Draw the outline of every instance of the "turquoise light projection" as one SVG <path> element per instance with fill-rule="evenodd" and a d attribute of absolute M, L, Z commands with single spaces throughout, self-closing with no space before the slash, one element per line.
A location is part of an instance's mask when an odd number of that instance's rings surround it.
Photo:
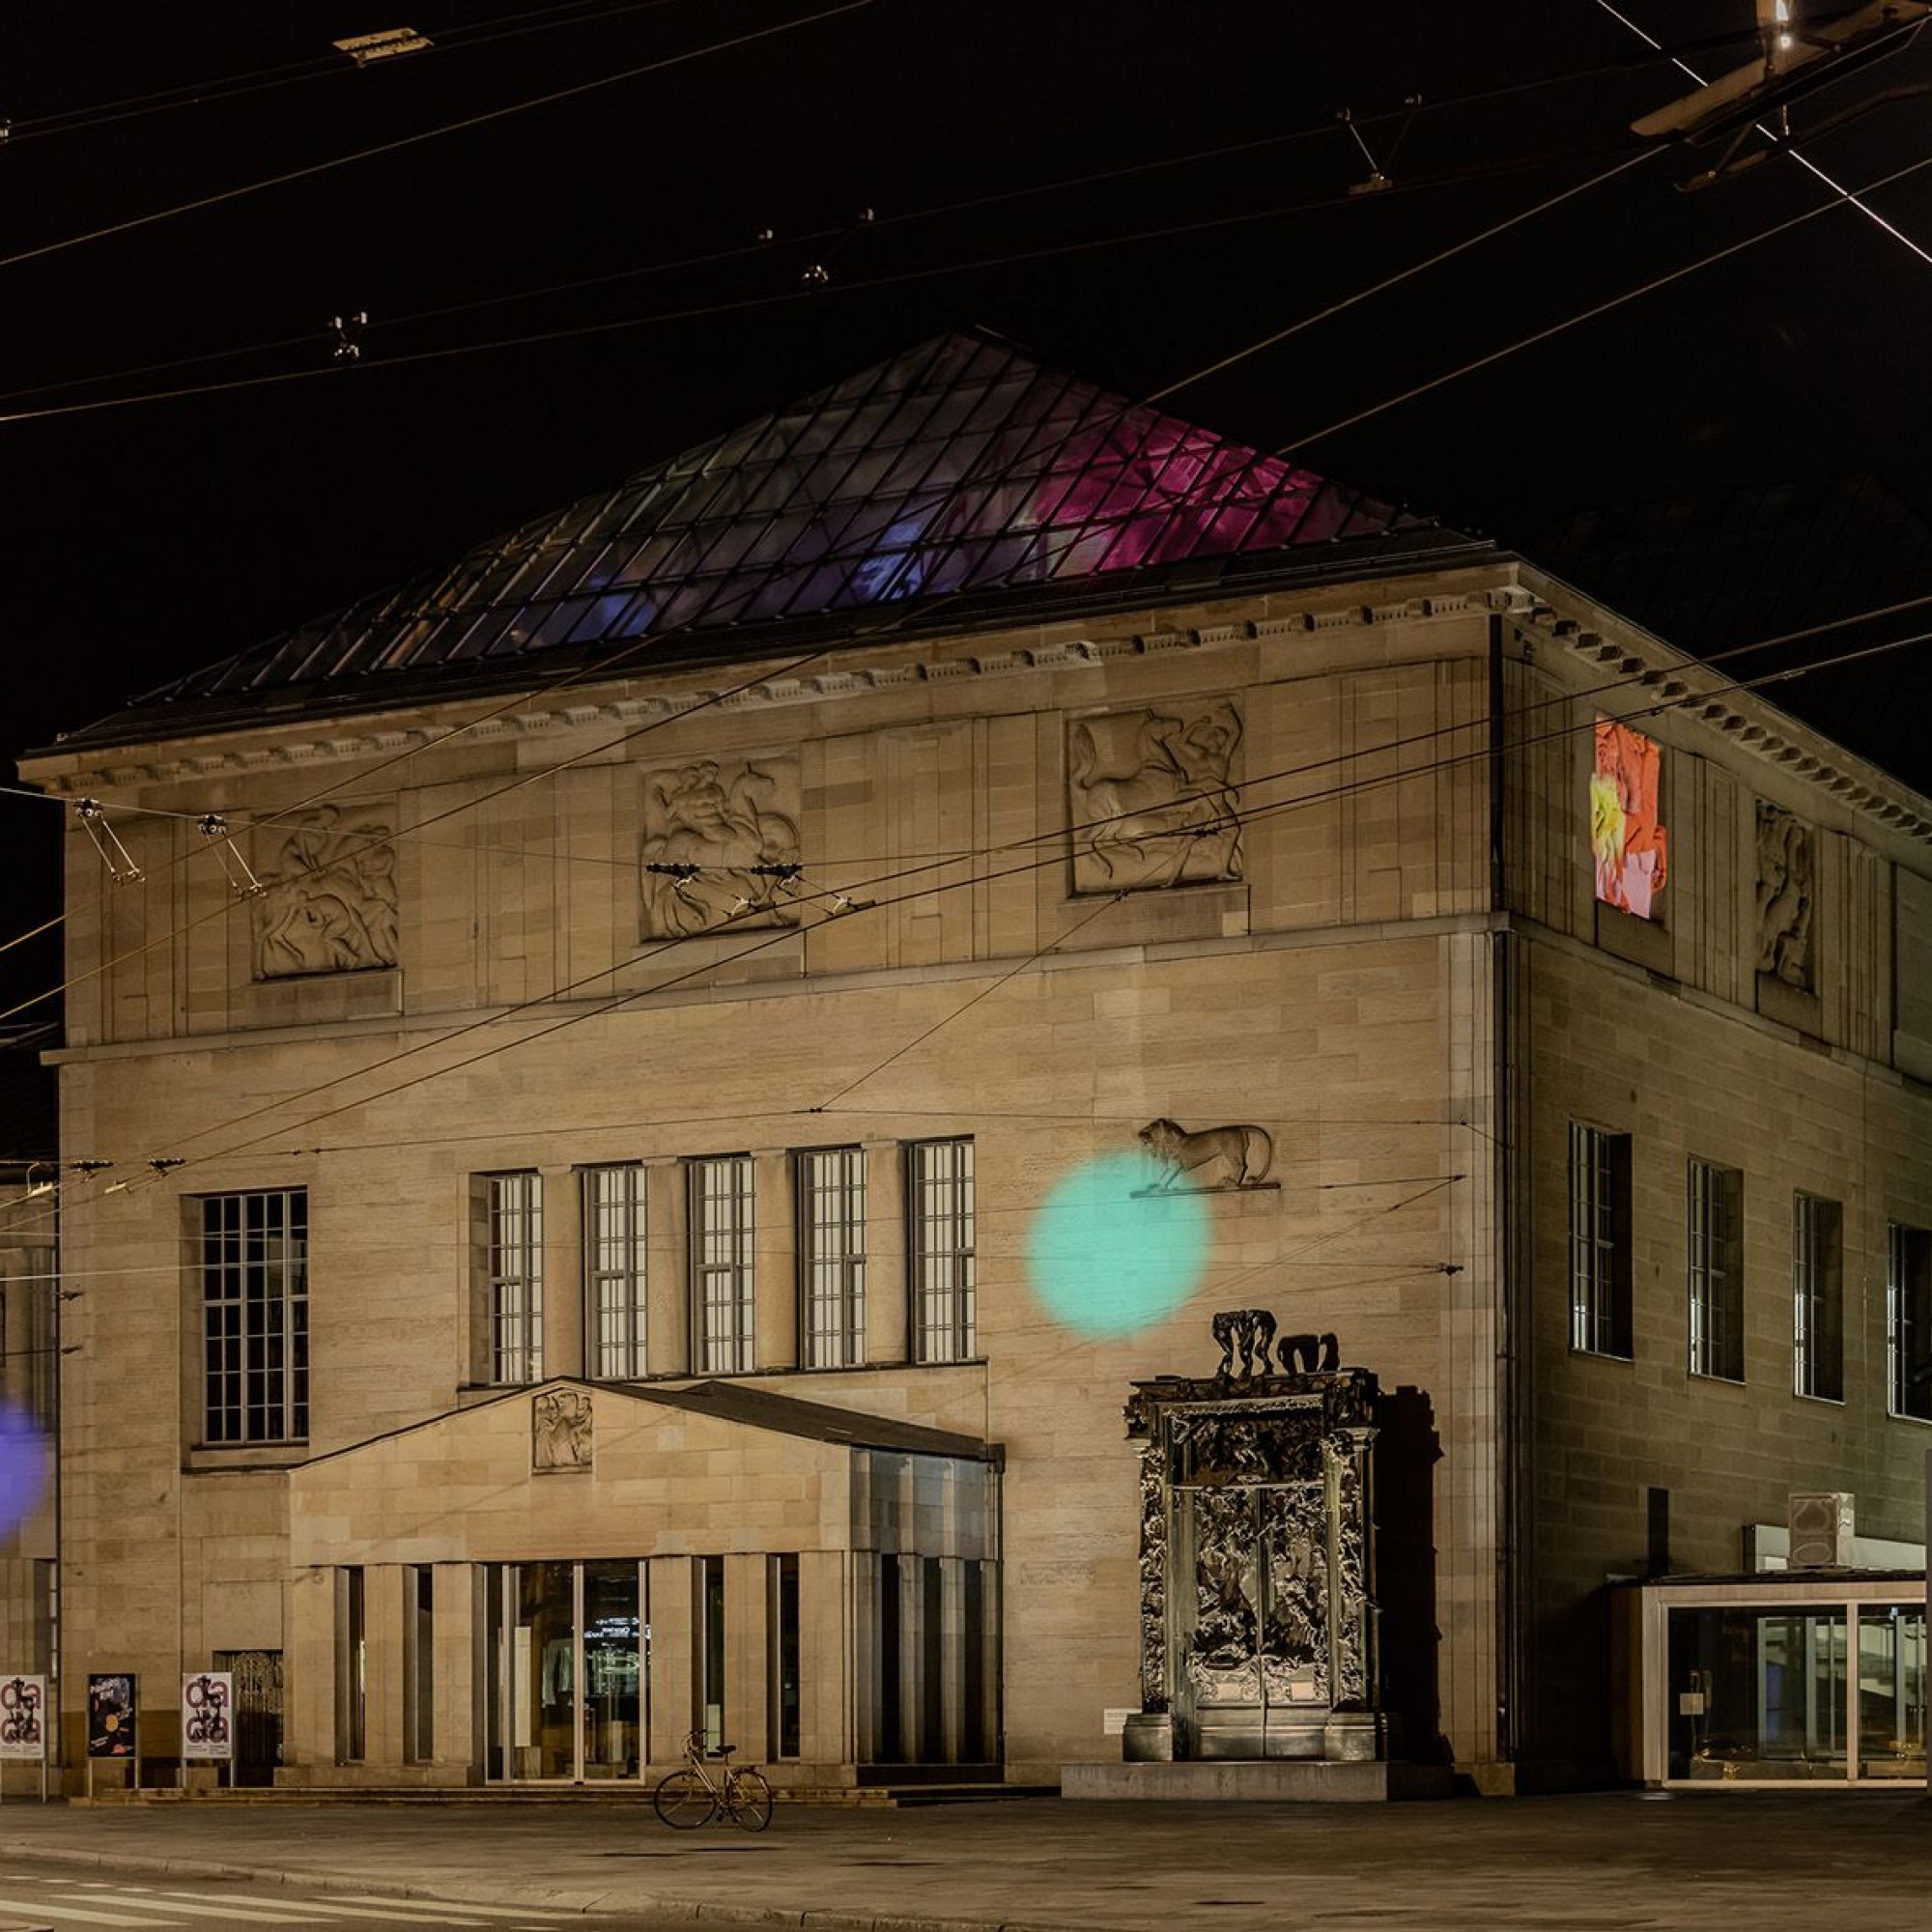
<path fill-rule="evenodd" d="M 1073 1169 L 1055 1185 L 1036 1214 L 1028 1235 L 1027 1261 L 1033 1293 L 1056 1322 L 1079 1334 L 1094 1337 L 1122 1337 L 1157 1324 L 1184 1305 L 1205 1271 L 1208 1243 L 1205 1207 L 1199 1195 L 1154 1189 L 1158 1169 L 1144 1154 L 1126 1153 L 1095 1158 Z"/>
<path fill-rule="evenodd" d="M 48 1440 L 29 1415 L 12 1405 L 0 1405 L 0 1538 L 12 1534 L 36 1508 L 45 1492 L 51 1462 Z"/>

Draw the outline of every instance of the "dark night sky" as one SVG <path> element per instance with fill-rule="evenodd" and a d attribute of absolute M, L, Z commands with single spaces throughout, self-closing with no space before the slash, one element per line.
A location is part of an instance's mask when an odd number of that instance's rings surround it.
<path fill-rule="evenodd" d="M 877 0 L 810 25 L 198 211 L 0 266 L 8 642 L 16 671 L 6 753 L 47 740 L 182 670 L 221 657 L 939 330 L 979 321 L 1095 380 L 1143 395 L 1599 171 L 1638 147 L 1629 121 L 1690 88 L 1595 0 L 1313 7 L 1246 0 Z M 1355 428 L 1303 439 L 1468 360 L 1832 198 L 1786 156 L 1703 193 L 1677 189 L 1698 164 L 1674 152 L 1171 399 L 1169 409 L 1518 545 L 1571 511 L 1854 471 L 1878 476 L 1917 514 L 1932 508 L 1932 457 L 1919 372 L 1932 311 L 1932 265 L 1843 209 Z M 810 0 L 500 0 L 95 8 L 14 0 L 0 16 L 1 258 L 819 12 Z M 1927 99 L 1905 98 L 1816 139 L 1811 157 L 1855 185 L 1929 155 Z M 1623 11 L 1712 72 L 1746 58 L 1751 0 L 1618 0 Z M 22 902 L 2 923 L 26 925 L 50 879 L 60 822 L 48 807 L 7 811 Z M 1833 715 L 1835 729 L 1901 764 L 1909 755 L 1877 721 L 1908 656 L 1881 659 Z M 1932 38 L 1795 111 L 1799 130 L 1880 91 L 1932 80 Z M 357 72 L 330 53 L 331 38 L 407 23 L 439 40 L 438 51 Z M 301 77 L 109 121 L 81 109 L 290 67 Z M 1419 94 L 1388 193 L 1348 196 L 1367 166 L 1335 114 L 1351 106 L 1379 157 Z M 1898 227 L 1932 249 L 1932 167 L 1875 197 Z M 289 373 L 301 380 L 22 419 L 17 412 Z M 360 306 L 372 314 L 360 365 L 333 368 L 326 318 Z M 604 322 L 610 331 L 481 348 Z M 833 280 L 809 296 L 798 275 L 817 260 Z"/>

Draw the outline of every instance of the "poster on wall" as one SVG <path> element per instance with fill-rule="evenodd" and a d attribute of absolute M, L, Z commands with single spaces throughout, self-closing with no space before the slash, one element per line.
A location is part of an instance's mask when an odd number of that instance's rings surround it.
<path fill-rule="evenodd" d="M 230 1760 L 233 1754 L 233 1724 L 234 1680 L 232 1671 L 207 1671 L 186 1674 L 183 1680 L 182 1704 L 183 1757 L 191 1760 Z"/>
<path fill-rule="evenodd" d="M 88 1678 L 88 1757 L 98 1759 L 131 1759 L 137 1755 L 137 1678 L 131 1674 L 90 1674 Z"/>
<path fill-rule="evenodd" d="M 1647 920 L 1652 917 L 1655 897 L 1664 887 L 1666 835 L 1660 818 L 1661 750 L 1657 742 L 1615 721 L 1599 718 L 1595 725 L 1594 759 L 1589 790 L 1590 833 L 1597 900 Z"/>
<path fill-rule="evenodd" d="M 44 1717 L 46 1685 L 44 1676 L 0 1676 L 0 1759 L 40 1761 L 44 1759 L 46 1739 Z"/>

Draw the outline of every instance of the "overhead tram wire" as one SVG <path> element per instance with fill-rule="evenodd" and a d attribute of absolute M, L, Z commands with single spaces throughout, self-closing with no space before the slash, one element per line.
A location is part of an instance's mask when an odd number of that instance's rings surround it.
<path fill-rule="evenodd" d="M 294 1133 L 315 1122 L 378 1103 L 449 1073 L 465 1071 L 499 1054 L 514 1051 L 590 1019 L 598 1019 L 640 1000 L 657 996 L 799 936 L 797 927 L 781 926 L 721 957 L 706 958 L 687 971 L 651 985 L 599 998 L 585 1011 L 564 1014 L 514 1040 L 502 1040 L 448 1065 L 437 1066 L 371 1094 L 342 1101 L 282 1128 L 271 1129 L 203 1154 L 170 1158 L 168 1172 L 114 1184 L 113 1192 L 143 1193 L 183 1166 L 200 1166 L 257 1149 L 283 1133 Z M 238 1115 L 230 1116 L 182 1140 L 180 1146 L 240 1126 L 270 1112 L 299 1104 L 302 1100 L 477 1032 L 511 1022 L 517 1014 L 551 1006 L 580 987 L 640 962 L 627 959 L 598 969 L 575 983 L 522 1002 L 504 1011 L 487 1014 L 356 1069 Z M 1487 739 L 1469 751 L 1433 759 L 1421 765 L 1378 774 L 1268 805 L 1241 808 L 1230 815 L 1245 826 L 1392 784 L 1412 781 L 1463 766 L 1487 762 L 1493 754 Z M 974 857 L 986 860 L 1051 841 L 1056 848 L 1044 855 L 955 881 L 943 881 L 901 893 L 868 909 L 881 910 L 1028 874 L 1065 862 L 1062 843 L 1074 827 L 1062 827 L 1001 846 L 980 848 Z M 1782 682 L 1828 668 L 1833 663 L 1866 657 L 1932 639 L 1932 632 L 1807 666 L 1782 668 L 1757 678 L 1684 692 L 1680 696 L 1660 698 L 1626 715 L 1635 718 L 1707 702 L 1728 691 L 1748 690 L 1761 683 Z M 1439 728 L 1243 781 L 1244 787 L 1274 782 L 1341 762 L 1386 756 L 1410 745 L 1477 730 L 1480 720 Z M 1597 687 L 1555 695 L 1515 715 L 1520 719 L 1540 710 L 1584 702 L 1614 690 L 1651 689 L 1638 674 Z M 1594 728 L 1594 719 L 1516 741 L 1513 748 L 1520 751 L 1561 740 Z M 728 929 L 728 922 L 696 934 L 669 938 L 641 963 L 677 950 L 695 938 L 714 938 Z M 894 881 L 885 879 L 854 883 L 847 892 L 870 892 Z M 787 1113 L 822 1116 L 829 1108 L 800 1105 Z M 1093 916 L 1116 902 L 1111 895 Z M 922 1040 L 939 1029 L 928 1028 Z M 940 869 L 930 866 L 912 871 Z M 1111 819 L 1090 821 L 1100 826 Z M 997 983 L 1013 976 L 1009 971 Z"/>
<path fill-rule="evenodd" d="M 888 622 L 874 627 L 873 633 L 869 636 L 866 636 L 852 641 L 869 641 L 874 639 L 877 635 L 891 635 L 895 627 L 893 622 L 889 621 Z M 224 906 L 210 914 L 202 916 L 203 921 L 208 918 L 225 915 L 227 908 Z M 1131 402 L 1127 402 L 1122 405 L 1122 413 L 1131 409 L 1140 406 Z M 546 775 L 550 771 L 555 769 L 561 769 L 561 767 L 556 768 L 546 768 L 546 772 L 532 775 L 532 779 Z M 97 972 L 100 970 L 105 970 L 105 966 L 112 965 L 115 961 L 104 962 L 103 968 L 96 969 Z M 146 946 L 151 946 L 162 942 L 156 941 L 148 941 Z M 65 986 L 52 989 L 56 993 L 66 989 Z M 38 1004 L 38 999 L 25 1003 L 29 1005 Z M 190 924 L 202 923 L 202 921 L 189 922 Z M 134 950 L 137 952 L 147 949 L 144 945 L 144 948 Z M 51 997 L 43 994 L 38 998 Z M 1739 245 L 1749 245 L 1747 242 Z M 476 803 L 482 803 L 487 802 L 487 799 Z M 519 782 L 531 781 L 520 781 Z M 515 789 L 514 784 L 513 786 L 508 789 Z M 17 1007 L 14 1010 L 20 1010 Z M 1689 272 L 1687 270 L 1679 272 Z M 463 810 L 469 808 L 459 808 Z M 1773 233 L 1777 231 L 1769 231 Z M 88 977 L 93 977 L 93 975 L 89 975 Z M 0 1015 L 1 1018 L 6 1015 Z M 526 696 L 525 701 L 527 701 Z M 1693 267 L 1698 265 L 1692 265 Z"/>
<path fill-rule="evenodd" d="M 315 178 L 347 166 L 386 156 L 615 86 L 873 8 L 883 0 L 838 0 L 809 14 L 733 36 L 503 105 L 243 184 L 0 257 L 2 270 L 297 182 Z"/>
<path fill-rule="evenodd" d="M 880 213 L 872 223 L 878 233 L 958 214 L 1282 146 L 1333 136 L 1336 122 L 1332 115 L 1321 122 L 1269 135 L 988 192 L 915 210 Z M 761 256 L 767 249 L 756 242 L 561 282 L 536 285 L 497 295 L 381 318 L 373 327 L 384 330 L 636 279 Z M 319 331 L 298 334 L 1 392 L 0 404 L 83 387 L 313 345 Z M 1653 63 L 1648 59 L 1531 79 L 1420 103 L 1418 113 L 1453 110 L 1526 91 L 1552 87 Z M 1488 170 L 1472 170 L 1397 181 L 1389 185 L 1397 192 L 1462 185 L 1487 177 Z M 1360 204 L 1360 197 L 1345 193 L 1230 218 L 1243 220 Z M 842 235 L 842 227 L 827 226 L 784 238 L 793 246 L 807 246 Z M 1403 108 L 1354 116 L 1355 125 L 1366 128 L 1405 117 Z M 1496 164 L 1495 172 L 1552 163 L 1554 156 Z M 120 401 L 163 400 L 159 395 L 101 400 L 92 407 L 111 407 Z M 335 371 L 285 372 L 281 381 Z M 1151 231 L 1147 239 L 1167 239 L 1175 230 Z M 210 392 L 198 388 L 163 392 L 171 396 Z M 789 291 L 760 300 L 790 299 Z M 465 354 L 464 344 L 440 353 Z M 1121 239 L 1123 242 L 1141 239 L 1140 232 Z M 1721 36 L 1725 43 L 1749 36 Z M 639 318 L 639 326 L 660 318 Z"/>
<path fill-rule="evenodd" d="M 20 1011 L 46 999 L 59 996 L 80 980 L 70 980 L 5 1011 L 0 1013 L 0 1019 L 11 1017 L 13 1013 Z M 313 795 L 311 800 L 302 805 L 284 809 L 284 814 L 305 809 L 308 804 L 330 795 L 334 791 L 342 789 L 342 783 L 325 788 L 322 793 Z M 383 765 L 376 768 L 378 772 L 396 762 L 400 762 L 412 756 L 424 748 L 419 747 L 411 749 L 391 759 L 384 761 Z M 889 636 L 895 627 L 895 623 L 890 620 L 884 624 L 872 626 L 870 633 L 862 632 L 862 636 L 875 637 L 882 633 Z M 520 694 L 519 696 L 506 702 L 496 715 L 499 715 L 502 710 L 514 709 L 519 702 L 528 702 L 528 694 Z M 227 908 L 223 907 L 201 916 L 198 920 L 189 922 L 189 928 L 220 914 L 225 914 Z M 1123 404 L 1121 413 L 1124 414 L 1133 409 L 1145 406 L 1150 399 L 1145 399 L 1140 402 L 1130 400 Z M 95 977 L 100 972 L 108 969 L 118 961 L 107 961 L 85 976 L 81 976 L 82 980 Z M 353 782 L 376 775 L 373 773 L 357 773 L 353 780 L 345 780 L 343 783 Z M 66 409 L 56 411 L 33 412 L 37 414 L 59 413 L 68 413 Z M 629 653 L 621 648 L 616 656 L 621 657 Z M 18 418 L 0 417 L 0 423 Z M 146 945 L 151 946 L 160 942 L 149 941 Z M 331 370 L 327 373 L 339 375 L 338 371 Z M 182 863 L 185 864 L 185 854 L 183 854 Z M 1567 199 L 1567 195 L 1556 198 L 1560 200 Z M 1016 454 L 1015 463 L 1019 460 Z"/>
<path fill-rule="evenodd" d="M 553 766 L 544 767 L 534 772 L 523 775 L 496 792 L 487 794 L 481 799 L 455 807 L 415 828 L 410 828 L 403 836 L 408 836 L 408 832 L 418 832 L 445 818 L 455 816 L 466 810 L 476 809 L 506 793 L 554 776 L 589 756 L 599 756 L 617 746 L 642 735 L 647 731 L 673 720 L 649 721 L 645 725 L 624 734 L 617 740 L 611 741 Z M 232 907 L 225 902 L 205 913 L 187 921 L 168 933 L 147 941 L 141 946 L 102 963 L 86 974 L 77 976 L 39 995 L 34 996 L 0 1014 L 0 1018 L 5 1018 L 79 984 L 156 945 L 167 943 L 182 932 L 189 930 L 213 919 L 226 917 Z M 1794 639 L 1800 639 L 1857 622 L 1868 620 L 1870 616 L 1883 614 L 1929 600 L 1906 600 L 1904 604 L 1885 607 L 1875 612 L 1861 613 L 1770 639 L 1760 640 L 1702 659 L 1693 661 L 1693 665 L 1711 666 Z M 1770 673 L 1757 680 L 1745 680 L 1727 688 L 1746 689 L 1756 683 L 1773 683 L 1784 681 L 1829 666 L 1834 663 L 1871 655 L 1876 651 L 1900 647 L 1904 643 L 1922 641 L 1922 638 L 1913 638 L 1891 644 L 1877 646 L 1873 650 L 1843 654 L 1842 659 L 1827 659 L 1816 665 L 1783 669 Z M 882 637 L 891 637 L 896 629 L 896 619 L 874 626 L 871 635 L 863 634 L 848 641 L 854 644 L 876 641 Z M 1285 777 L 1299 775 L 1295 770 L 1283 774 L 1265 775 L 1262 778 L 1244 781 L 1250 783 L 1264 783 L 1276 781 Z M 372 776 L 368 773 L 358 773 L 317 795 L 321 797 L 341 789 L 343 784 Z M 400 761 L 432 747 L 415 747 L 398 754 L 384 763 Z M 529 701 L 530 694 L 526 691 L 521 693 L 502 709 L 514 708 Z M 703 708 L 729 696 L 728 692 L 714 695 L 693 709 Z M 1574 697 L 1591 695 L 1585 694 L 1566 694 L 1561 697 L 1545 701 L 1550 703 L 1565 702 Z M 298 805 L 281 809 L 276 818 L 282 818 L 303 808 Z M 826 651 L 814 652 L 799 663 L 805 663 L 824 655 L 837 646 L 829 646 Z M 1599 689 L 1605 691 L 1621 688 L 1627 680 L 1617 680 Z M 932 864 L 948 864 L 958 863 L 957 859 L 945 859 L 912 870 L 930 869 Z M 765 670 L 750 682 L 761 682 L 775 673 Z M 1063 837 L 1063 832 L 1039 835 L 1041 838 Z M 459 725 L 456 730 L 436 743 L 446 742 L 446 738 L 468 727 Z M 1398 749 L 1406 741 L 1397 741 L 1396 746 L 1380 748 L 1381 750 Z M 651 639 L 630 640 L 636 644 L 647 644 Z M 1433 732 L 1418 735 L 1425 739 L 1442 734 Z M 674 719 L 689 716 L 690 711 L 673 714 Z M 1717 694 L 1703 691 L 1697 696 L 1706 697 Z M 1418 775 L 1411 773 L 1391 775 L 1394 778 Z M 562 683 L 571 677 L 582 673 L 568 673 Z M 545 999 L 554 999 L 557 994 L 554 991 Z M 1463 727 L 1444 727 L 1445 731 Z M 271 819 L 263 821 L 267 823 L 276 822 Z"/>
<path fill-rule="evenodd" d="M 326 54 L 74 108 L 14 120 L 10 142 L 56 136 L 184 108 L 214 104 L 311 79 L 347 78 L 360 71 L 340 49 Z M 435 27 L 428 45 L 409 56 L 412 62 L 434 54 L 463 51 L 499 40 L 588 23 L 623 14 L 659 11 L 681 0 L 566 0 L 564 5 L 527 10 L 470 23 Z"/>
<path fill-rule="evenodd" d="M 1328 423 L 1277 447 L 1273 454 L 1286 459 L 1313 444 L 1504 359 L 1527 348 L 1537 346 L 1729 258 L 1846 207 L 1863 207 L 1858 196 L 1877 192 L 1932 167 L 1931 155 L 1873 180 L 1859 190 L 1788 218 L 1533 332 L 1503 347 L 1471 359 L 1383 401 Z"/>
<path fill-rule="evenodd" d="M 620 333 L 635 329 L 859 295 L 956 275 L 1016 267 L 1363 204 L 1362 198 L 1345 190 L 1329 195 L 1080 240 L 944 262 L 868 277 L 837 279 L 824 289 L 780 289 L 649 313 L 363 358 L 356 365 L 357 380 L 420 364 Z M 0 413 L 0 427 L 136 406 L 328 380 L 342 382 L 343 371 L 332 363 Z M 1376 200 L 1458 186 L 1575 160 L 1575 152 L 1539 155 L 1397 184 Z"/>

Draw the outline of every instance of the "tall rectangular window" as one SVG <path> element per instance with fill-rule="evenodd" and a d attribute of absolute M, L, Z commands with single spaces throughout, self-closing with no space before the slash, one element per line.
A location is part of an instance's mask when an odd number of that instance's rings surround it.
<path fill-rule="evenodd" d="M 697 1724 L 707 1747 L 718 1748 L 724 1742 L 726 1660 L 724 1577 L 724 1558 L 716 1554 L 696 1558 L 696 1668 L 693 1678 Z"/>
<path fill-rule="evenodd" d="M 1633 1348 L 1632 1285 L 1632 1171 L 1630 1135 L 1611 1133 L 1574 1122 L 1570 1125 L 1569 1179 L 1570 1217 L 1571 1346 L 1574 1350 L 1629 1358 Z"/>
<path fill-rule="evenodd" d="M 490 1379 L 500 1384 L 528 1383 L 542 1378 L 543 1225 L 541 1177 L 532 1171 L 487 1176 Z"/>
<path fill-rule="evenodd" d="M 404 1701 L 403 1723 L 405 1757 L 409 1762 L 427 1763 L 434 1759 L 435 1719 L 434 1572 L 431 1565 L 400 1565 L 403 1583 L 403 1684 Z"/>
<path fill-rule="evenodd" d="M 1793 1244 L 1794 1384 L 1799 1395 L 1833 1401 L 1843 1400 L 1842 1208 L 1839 1203 L 1801 1192 L 1794 1195 Z"/>
<path fill-rule="evenodd" d="M 305 1439 L 308 1430 L 307 1204 L 305 1188 L 210 1196 L 202 1199 L 200 1261 L 204 1359 L 204 1440 L 212 1444 L 286 1442 Z"/>
<path fill-rule="evenodd" d="M 798 1247 L 806 1367 L 815 1369 L 856 1366 L 864 1360 L 867 1189 L 864 1151 L 857 1147 L 800 1151 L 795 1157 L 799 1232 Z"/>
<path fill-rule="evenodd" d="M 646 1270 L 645 1170 L 636 1165 L 591 1167 L 582 1173 L 583 1249 L 585 1277 L 585 1309 L 591 1374 L 600 1379 L 625 1379 L 647 1374 L 645 1336 Z"/>
<path fill-rule="evenodd" d="M 1688 1234 L 1690 1373 L 1699 1376 L 1740 1381 L 1745 1378 L 1742 1211 L 1743 1177 L 1739 1170 L 1692 1158 L 1689 1164 Z"/>
<path fill-rule="evenodd" d="M 1890 1226 L 1888 1305 L 1888 1354 L 1890 1413 L 1932 1422 L 1932 1231 L 1894 1224 Z"/>
<path fill-rule="evenodd" d="M 754 1239 L 753 1163 L 751 1155 L 735 1154 L 692 1160 L 689 1164 L 689 1215 L 695 1353 L 702 1374 L 748 1374 L 754 1366 Z"/>
<path fill-rule="evenodd" d="M 923 1363 L 967 1360 L 977 1350 L 974 1142 L 964 1138 L 908 1144 L 906 1151 L 906 1197 L 909 1233 L 909 1273 L 914 1360 Z"/>
<path fill-rule="evenodd" d="M 767 1615 L 771 1653 L 768 1734 L 772 1757 L 796 1760 L 801 1755 L 801 1632 L 799 1556 L 794 1552 L 770 1557 Z"/>
<path fill-rule="evenodd" d="M 359 1565 L 335 1569 L 335 1703 L 336 1759 L 345 1763 L 360 1761 L 366 1753 L 366 1626 L 365 1573 Z"/>

